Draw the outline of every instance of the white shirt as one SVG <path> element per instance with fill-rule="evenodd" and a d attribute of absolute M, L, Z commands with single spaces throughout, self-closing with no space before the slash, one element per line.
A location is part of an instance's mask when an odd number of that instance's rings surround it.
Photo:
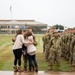
<path fill-rule="evenodd" d="M 29 41 L 27 39 L 25 42 L 24 37 L 21 33 L 20 35 L 17 35 L 16 40 L 14 43 L 12 50 L 13 48 L 13 50 L 17 49 L 22 48 L 22 45 L 25 44 L 29 44 Z"/>
<path fill-rule="evenodd" d="M 35 54 L 36 48 L 33 44 L 28 44 L 27 48 L 27 52 L 28 54 L 33 55 Z M 33 36 L 29 36 L 28 38 L 28 42 L 29 41 L 33 42 L 34 40 L 33 41 Z"/>

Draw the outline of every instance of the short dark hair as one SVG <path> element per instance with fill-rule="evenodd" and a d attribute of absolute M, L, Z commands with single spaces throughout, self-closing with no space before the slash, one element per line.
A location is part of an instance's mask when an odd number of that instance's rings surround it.
<path fill-rule="evenodd" d="M 16 31 L 17 35 L 20 34 L 22 34 L 22 30 L 20 29 Z"/>

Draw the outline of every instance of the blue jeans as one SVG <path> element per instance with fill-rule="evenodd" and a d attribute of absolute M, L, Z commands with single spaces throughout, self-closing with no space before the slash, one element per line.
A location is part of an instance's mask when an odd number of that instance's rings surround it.
<path fill-rule="evenodd" d="M 29 69 L 31 72 L 31 66 L 32 68 L 34 64 L 35 68 L 37 66 L 36 55 L 30 55 L 28 54 L 29 65 Z"/>

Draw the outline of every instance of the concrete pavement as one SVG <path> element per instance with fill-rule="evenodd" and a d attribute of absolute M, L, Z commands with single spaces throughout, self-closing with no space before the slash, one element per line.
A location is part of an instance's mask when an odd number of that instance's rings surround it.
<path fill-rule="evenodd" d="M 0 71 L 0 75 L 75 75 L 75 72 L 55 72 L 51 71 L 49 72 L 39 71 L 38 73 L 32 72 L 19 72 L 7 71 Z"/>

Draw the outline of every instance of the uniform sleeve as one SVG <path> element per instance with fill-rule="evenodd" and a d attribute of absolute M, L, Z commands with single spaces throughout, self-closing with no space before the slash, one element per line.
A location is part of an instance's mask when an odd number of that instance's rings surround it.
<path fill-rule="evenodd" d="M 53 44 L 52 42 L 53 38 L 53 36 L 49 41 L 49 50 Z"/>
<path fill-rule="evenodd" d="M 63 42 L 61 38 L 59 38 L 60 44 L 61 47 L 63 44 Z"/>
<path fill-rule="evenodd" d="M 72 39 L 71 45 L 71 49 L 73 49 L 75 44 L 75 39 Z"/>

